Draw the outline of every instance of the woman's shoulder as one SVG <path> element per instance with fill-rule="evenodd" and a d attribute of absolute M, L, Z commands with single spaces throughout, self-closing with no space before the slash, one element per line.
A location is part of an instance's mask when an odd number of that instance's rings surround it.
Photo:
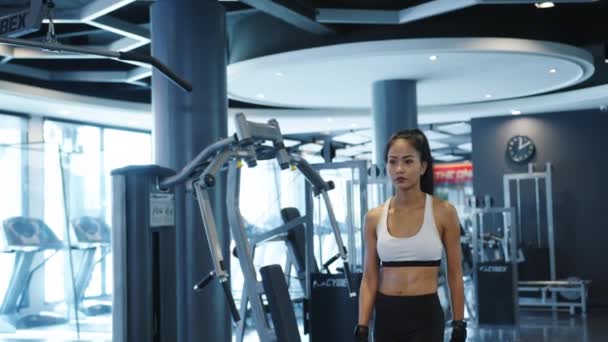
<path fill-rule="evenodd" d="M 433 211 L 436 217 L 442 217 L 446 216 L 451 215 L 456 212 L 456 210 L 454 206 L 449 202 L 448 201 L 435 196 L 432 196 L 433 202 Z"/>
<path fill-rule="evenodd" d="M 382 215 L 383 209 L 383 205 L 380 205 L 372 209 L 367 212 L 365 221 L 366 225 L 376 226 L 378 223 Z"/>

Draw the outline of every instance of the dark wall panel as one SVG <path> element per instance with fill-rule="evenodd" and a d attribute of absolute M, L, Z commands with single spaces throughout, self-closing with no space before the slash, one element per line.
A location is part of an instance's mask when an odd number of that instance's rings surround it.
<path fill-rule="evenodd" d="M 472 134 L 475 196 L 490 194 L 498 206 L 503 204 L 502 178 L 504 173 L 527 172 L 527 165 L 514 164 L 507 158 L 506 145 L 509 138 L 515 135 L 528 135 L 536 144 L 536 153 L 531 161 L 538 170 L 544 170 L 545 163 L 550 162 L 553 166 L 553 192 L 557 269 L 558 278 L 574 276 L 592 280 L 589 297 L 591 305 L 608 306 L 608 273 L 604 262 L 608 256 L 608 222 L 605 217 L 608 212 L 608 181 L 605 175 L 608 168 L 608 161 L 606 149 L 608 138 L 608 114 L 596 110 L 553 113 L 540 115 L 481 118 L 472 120 Z M 534 209 L 522 208 L 526 221 L 535 222 Z M 535 228 L 522 224 L 524 237 L 528 238 Z"/>

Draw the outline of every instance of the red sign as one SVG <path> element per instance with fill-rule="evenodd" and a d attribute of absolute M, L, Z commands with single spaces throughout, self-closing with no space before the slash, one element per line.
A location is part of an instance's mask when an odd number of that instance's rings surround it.
<path fill-rule="evenodd" d="M 458 184 L 462 183 L 471 182 L 473 178 L 473 165 L 470 163 L 457 163 L 453 164 L 439 164 L 434 166 L 434 175 L 436 183 L 443 183 Z"/>

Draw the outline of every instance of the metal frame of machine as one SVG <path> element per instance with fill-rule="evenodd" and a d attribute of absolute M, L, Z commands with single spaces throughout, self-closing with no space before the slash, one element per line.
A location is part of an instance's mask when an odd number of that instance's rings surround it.
<path fill-rule="evenodd" d="M 244 115 L 240 113 L 235 116 L 237 134 L 209 146 L 201 152 L 177 174 L 159 181 L 160 188 L 170 188 L 185 182 L 188 190 L 195 193 L 203 221 L 213 261 L 214 269 L 202 280 L 193 287 L 198 291 L 216 277 L 222 285 L 235 322 L 241 319 L 229 287 L 227 264 L 223 256 L 218 238 L 217 229 L 208 193 L 216 183 L 216 175 L 227 166 L 228 174 L 226 203 L 228 208 L 228 217 L 245 282 L 245 291 L 250 304 L 257 332 L 261 342 L 282 340 L 277 322 L 278 317 L 273 317 L 274 329 L 267 318 L 262 297 L 265 293 L 266 284 L 258 282 L 255 268 L 253 264 L 251 243 L 245 233 L 245 225 L 240 214 L 238 201 L 239 189 L 240 166 L 243 160 L 251 167 L 256 165 L 258 159 L 276 158 L 282 170 L 290 167 L 299 170 L 305 177 L 316 196 L 320 195 L 324 202 L 343 263 L 346 278 L 351 294 L 355 293 L 350 284 L 350 269 L 347 255 L 327 192 L 333 188 L 332 182 L 325 182 L 306 160 L 287 154 L 277 120 L 271 120 L 266 124 L 255 123 L 247 121 Z M 246 314 L 247 303 L 241 302 L 241 314 Z M 274 147 L 262 146 L 262 142 L 272 142 Z M 283 226 L 286 230 L 293 222 Z"/>
<path fill-rule="evenodd" d="M 577 307 L 581 309 L 581 314 L 586 315 L 588 287 L 590 281 L 577 279 L 557 280 L 557 275 L 555 249 L 555 234 L 553 210 L 552 171 L 552 163 L 546 163 L 544 172 L 534 170 L 534 165 L 530 162 L 527 173 L 504 174 L 503 179 L 503 190 L 505 207 L 511 207 L 511 197 L 510 186 L 512 181 L 516 183 L 516 206 L 519 231 L 518 236 L 523 239 L 521 219 L 522 206 L 521 183 L 527 180 L 534 180 L 535 195 L 536 225 L 537 244 L 541 245 L 541 219 L 540 182 L 545 181 L 545 192 L 547 243 L 549 258 L 549 279 L 544 279 L 532 281 L 519 281 L 518 288 L 519 293 L 540 293 L 540 298 L 520 298 L 519 306 L 548 307 L 555 311 L 560 307 L 568 307 L 570 313 L 574 314 Z M 579 301 L 560 301 L 557 295 L 559 293 L 571 293 L 574 297 L 578 297 Z"/>

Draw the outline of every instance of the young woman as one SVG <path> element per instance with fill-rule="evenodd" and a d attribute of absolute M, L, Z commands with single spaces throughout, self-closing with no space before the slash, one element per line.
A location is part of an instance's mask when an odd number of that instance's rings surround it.
<path fill-rule="evenodd" d="M 395 196 L 387 200 L 385 204 L 369 211 L 365 221 L 366 250 L 363 277 L 360 289 L 358 326 L 355 330 L 355 341 L 368 341 L 370 316 L 375 308 L 374 331 L 375 342 L 443 342 L 444 332 L 444 316 L 437 294 L 439 267 L 443 249 L 447 253 L 448 279 L 453 317 L 451 342 L 460 342 L 466 340 L 466 324 L 464 320 L 464 296 L 461 261 L 459 220 L 455 208 L 447 202 L 432 196 L 434 186 L 432 168 L 433 164 L 428 141 L 423 132 L 417 129 L 399 131 L 390 138 L 385 148 L 385 160 L 387 164 L 387 172 L 395 188 Z"/>

